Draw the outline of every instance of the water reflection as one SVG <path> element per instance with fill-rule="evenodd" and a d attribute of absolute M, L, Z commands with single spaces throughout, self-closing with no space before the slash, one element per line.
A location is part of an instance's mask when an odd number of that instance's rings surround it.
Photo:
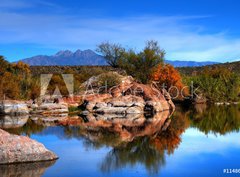
<path fill-rule="evenodd" d="M 178 107 L 172 116 L 169 112 L 164 112 L 157 114 L 152 118 L 147 118 L 143 115 L 132 115 L 126 118 L 119 115 L 94 115 L 90 114 L 86 116 L 80 117 L 79 116 L 56 119 L 49 124 L 44 121 L 33 119 L 29 119 L 26 125 L 16 129 L 8 129 L 8 131 L 18 134 L 26 134 L 31 136 L 31 134 L 43 136 L 53 135 L 62 140 L 67 140 L 76 139 L 83 142 L 83 147 L 90 150 L 93 152 L 104 147 L 108 147 L 108 150 L 98 167 L 104 174 L 125 168 L 139 165 L 140 163 L 151 174 L 159 174 L 162 169 L 162 167 L 167 165 L 166 157 L 174 155 L 182 142 L 182 134 L 189 128 L 195 128 L 206 134 L 214 133 L 224 135 L 231 132 L 238 132 L 240 127 L 240 111 L 239 106 L 216 106 L 196 105 L 198 106 L 187 109 L 184 107 Z M 46 118 L 42 120 L 47 120 L 50 118 Z M 61 161 L 61 154 L 59 154 L 60 158 Z"/>
<path fill-rule="evenodd" d="M 27 123 L 29 116 L 27 115 L 20 116 L 16 116 L 4 115 L 5 116 L 1 116 L 0 119 L 0 128 L 6 129 L 11 128 L 18 128 L 23 126 Z"/>
<path fill-rule="evenodd" d="M 166 125 L 168 126 L 162 129 L 152 136 L 145 136 L 138 138 L 133 141 L 114 147 L 106 156 L 104 160 L 101 165 L 102 172 L 110 172 L 128 166 L 128 165 L 133 166 L 138 164 L 142 164 L 147 170 L 151 174 L 158 174 L 162 167 L 165 166 L 166 160 L 166 153 L 171 155 L 174 151 L 179 145 L 181 141 L 181 135 L 185 130 L 186 126 L 185 121 L 182 116 L 177 119 L 171 119 L 171 123 Z"/>
<path fill-rule="evenodd" d="M 16 164 L 4 165 L 0 165 L 0 171 L 1 177 L 39 177 L 43 176 L 44 172 L 46 171 L 46 169 L 53 165 L 54 165 L 55 161 L 49 161 L 45 162 L 41 162 L 27 163 Z"/>
<path fill-rule="evenodd" d="M 198 129 L 206 134 L 212 133 L 216 134 L 225 135 L 226 133 L 235 132 L 239 132 L 240 126 L 240 111 L 239 106 L 235 105 L 230 105 L 232 106 L 213 106 L 206 108 L 205 109 L 205 110 L 200 112 L 196 110 L 191 112 L 189 116 L 190 117 L 192 121 L 191 125 L 194 127 L 198 128 Z"/>

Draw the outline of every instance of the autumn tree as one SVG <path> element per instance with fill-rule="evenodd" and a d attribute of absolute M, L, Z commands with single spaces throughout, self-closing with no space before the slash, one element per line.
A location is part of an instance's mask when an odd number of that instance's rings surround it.
<path fill-rule="evenodd" d="M 29 87 L 31 83 L 31 73 L 30 69 L 28 65 L 21 62 L 11 64 L 4 59 L 4 57 L 0 56 L 0 97 L 3 98 L 5 94 L 6 98 L 17 99 L 27 99 L 29 96 L 29 91 L 30 93 Z"/>
<path fill-rule="evenodd" d="M 20 90 L 18 82 L 19 82 L 18 78 L 13 74 L 7 71 L 1 76 L 1 98 L 3 99 L 4 95 L 7 98 L 18 99 L 20 95 Z"/>
<path fill-rule="evenodd" d="M 156 82 L 160 88 L 166 88 L 170 93 L 172 97 L 176 97 L 178 93 L 179 97 L 181 93 L 184 86 L 183 82 L 182 84 L 182 79 L 179 73 L 172 65 L 168 64 L 159 64 L 153 73 L 152 76 L 152 80 Z M 183 93 L 184 95 L 188 93 L 188 90 L 183 90 Z"/>
<path fill-rule="evenodd" d="M 5 71 L 9 70 L 10 64 L 8 61 L 6 61 L 4 57 L 0 55 L 0 75 L 4 74 Z"/>

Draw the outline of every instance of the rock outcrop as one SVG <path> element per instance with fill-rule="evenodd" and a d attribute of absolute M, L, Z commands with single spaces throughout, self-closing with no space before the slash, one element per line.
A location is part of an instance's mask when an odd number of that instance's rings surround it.
<path fill-rule="evenodd" d="M 42 104 L 35 108 L 32 112 L 34 114 L 41 115 L 45 115 L 45 116 L 49 115 L 54 116 L 54 115 L 58 116 L 62 114 L 64 114 L 64 115 L 68 113 L 68 105 L 63 103 L 42 103 Z"/>
<path fill-rule="evenodd" d="M 109 114 L 137 114 L 147 112 L 159 112 L 167 110 L 174 110 L 175 107 L 168 92 L 164 89 L 160 91 L 152 85 L 146 85 L 138 83 L 131 77 L 127 76 L 126 77 L 120 76 L 121 80 L 121 84 L 111 88 L 109 88 L 107 93 L 97 93 L 97 88 L 88 93 L 83 96 L 84 101 L 82 105 L 86 110 L 84 114 L 88 113 Z M 96 82 L 96 78 L 89 78 L 89 84 L 94 84 L 91 87 L 96 85 L 92 81 Z M 85 82 L 83 86 L 87 87 Z"/>
<path fill-rule="evenodd" d="M 0 114 L 7 115 L 24 115 L 29 114 L 29 110 L 27 104 L 25 104 L 25 103 L 21 101 L 11 100 L 3 100 L 5 101 L 0 101 Z"/>
<path fill-rule="evenodd" d="M 0 164 L 8 164 L 13 163 L 28 162 L 45 161 L 54 160 L 58 158 L 54 153 L 46 149 L 43 144 L 31 139 L 28 137 L 9 134 L 9 133 L 5 131 L 0 129 Z"/>

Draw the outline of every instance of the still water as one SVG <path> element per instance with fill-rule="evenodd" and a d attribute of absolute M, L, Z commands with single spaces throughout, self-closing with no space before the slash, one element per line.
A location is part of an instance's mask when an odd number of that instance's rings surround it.
<path fill-rule="evenodd" d="M 4 165 L 0 167 L 0 176 L 6 177 L 15 176 L 27 177 L 32 176 L 36 177 L 40 176 L 49 177 L 73 177 L 82 176 L 86 177 L 117 176 L 139 177 L 140 176 L 185 176 L 205 177 L 224 176 L 240 176 L 240 174 L 230 174 L 222 173 L 224 169 L 240 169 L 240 107 L 236 105 L 230 106 L 210 106 L 199 105 L 199 106 L 186 109 L 178 107 L 172 116 L 167 113 L 162 113 L 152 118 L 137 117 L 128 119 L 108 117 L 103 118 L 95 117 L 75 117 L 68 122 L 63 123 L 49 122 L 49 120 L 41 121 L 29 118 L 19 117 L 18 122 L 14 127 L 6 121 L 12 118 L 1 118 L 0 126 L 4 127 L 7 131 L 12 133 L 26 135 L 42 143 L 49 149 L 56 153 L 60 158 L 54 162 L 44 162 L 25 164 Z M 93 123 L 91 119 L 99 120 Z"/>

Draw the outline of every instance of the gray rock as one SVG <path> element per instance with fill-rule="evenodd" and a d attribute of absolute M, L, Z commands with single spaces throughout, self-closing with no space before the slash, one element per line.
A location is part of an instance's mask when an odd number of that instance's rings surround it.
<path fill-rule="evenodd" d="M 129 114 L 140 114 L 144 112 L 143 108 L 136 106 L 132 107 L 127 108 L 126 113 Z"/>
<path fill-rule="evenodd" d="M 35 109 L 32 113 L 36 114 L 45 115 L 58 115 L 68 113 L 68 108 L 67 104 L 59 103 L 60 104 L 52 103 L 43 103 Z"/>
<path fill-rule="evenodd" d="M 58 158 L 54 153 L 46 149 L 43 144 L 40 143 L 25 136 L 21 136 L 9 134 L 9 133 L 0 129 L 0 164 L 18 163 L 23 162 L 28 162 L 45 161 L 54 160 Z"/>
<path fill-rule="evenodd" d="M 24 102 L 13 100 L 5 100 L 0 102 L 0 114 L 9 115 L 24 115 L 29 114 L 29 110 L 27 104 L 24 103 Z"/>

